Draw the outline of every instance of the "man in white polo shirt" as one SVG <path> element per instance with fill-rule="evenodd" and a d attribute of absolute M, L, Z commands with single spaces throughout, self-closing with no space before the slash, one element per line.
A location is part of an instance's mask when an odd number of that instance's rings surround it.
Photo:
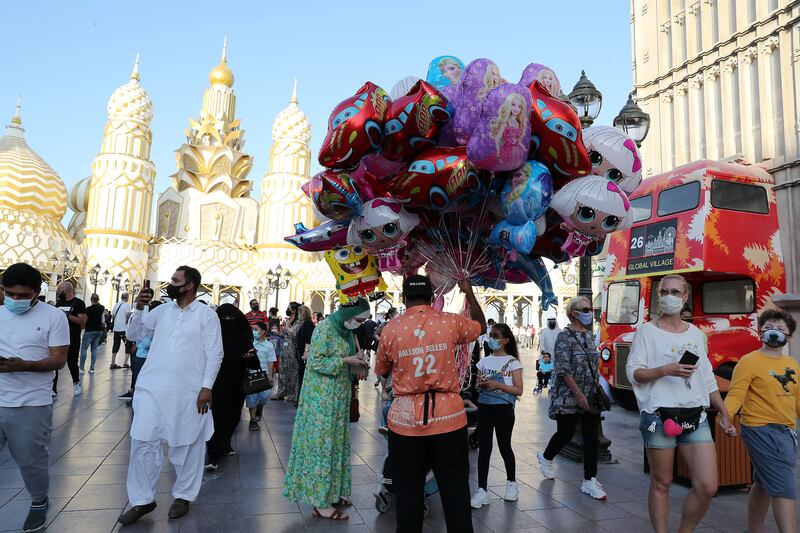
<path fill-rule="evenodd" d="M 28 264 L 19 263 L 9 266 L 2 276 L 5 298 L 4 305 L 0 307 L 0 452 L 8 445 L 11 455 L 18 467 L 32 501 L 23 529 L 24 533 L 45 529 L 48 508 L 49 470 L 49 454 L 48 450 L 52 429 L 52 403 L 51 388 L 55 370 L 62 368 L 66 362 L 70 336 L 67 318 L 63 312 L 38 300 L 42 282 L 40 272 Z"/>

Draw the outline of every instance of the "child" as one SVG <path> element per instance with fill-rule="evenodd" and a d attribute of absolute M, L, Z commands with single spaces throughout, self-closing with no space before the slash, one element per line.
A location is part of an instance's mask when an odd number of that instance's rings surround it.
<path fill-rule="evenodd" d="M 519 491 L 515 478 L 515 459 L 511 444 L 511 438 L 515 419 L 514 408 L 517 397 L 523 393 L 522 366 L 518 359 L 518 351 L 515 337 L 507 324 L 500 323 L 493 326 L 487 343 L 492 351 L 491 355 L 478 362 L 477 367 L 480 373 L 478 386 L 481 390 L 478 400 L 478 422 L 479 444 L 478 471 L 478 488 L 471 500 L 471 506 L 477 509 L 489 503 L 489 495 L 487 491 L 489 466 L 494 432 L 506 468 L 507 484 L 503 500 L 516 501 L 519 496 Z"/>
<path fill-rule="evenodd" d="M 277 359 L 273 345 L 268 336 L 268 328 L 266 324 L 262 322 L 257 322 L 253 329 L 253 334 L 254 340 L 253 345 L 260 363 L 261 368 L 267 370 L 271 382 L 273 380 L 274 372 L 273 364 Z M 250 417 L 249 430 L 256 431 L 260 429 L 258 423 L 261 419 L 261 414 L 263 407 L 270 395 L 270 390 L 266 390 L 258 393 L 252 394 L 246 396 L 246 405 L 250 413 Z"/>
<path fill-rule="evenodd" d="M 538 381 L 536 389 L 534 389 L 534 393 L 538 393 L 548 386 L 553 370 L 553 365 L 550 353 L 543 353 L 538 365 L 537 376 Z"/>
<path fill-rule="evenodd" d="M 741 436 L 753 464 L 754 482 L 750 491 L 748 503 L 747 532 L 763 531 L 765 519 L 771 504 L 778 531 L 796 531 L 797 517 L 796 503 L 797 485 L 794 473 L 797 447 L 796 420 L 800 413 L 800 367 L 794 358 L 784 353 L 784 347 L 791 338 L 796 328 L 796 321 L 786 312 L 768 308 L 758 317 L 758 324 L 762 345 L 760 349 L 744 356 L 735 367 L 725 404 L 731 416 L 741 410 Z M 731 429 L 729 436 L 735 436 L 735 429 Z"/>

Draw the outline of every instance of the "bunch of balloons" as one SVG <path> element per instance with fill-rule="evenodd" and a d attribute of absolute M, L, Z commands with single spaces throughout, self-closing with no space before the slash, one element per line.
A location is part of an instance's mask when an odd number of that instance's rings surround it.
<path fill-rule="evenodd" d="M 598 254 L 607 234 L 632 225 L 630 195 L 642 180 L 642 165 L 636 144 L 619 129 L 596 125 L 583 130 L 573 106 L 561 99 L 560 80 L 552 69 L 536 62 L 526 66 L 518 83 L 507 82 L 496 63 L 483 57 L 466 65 L 454 56 L 439 56 L 430 63 L 426 81 L 409 75 L 398 82 L 389 94 L 370 81 L 333 109 L 318 160 L 325 169 L 303 186 L 322 224 L 309 230 L 300 223 L 286 240 L 307 251 L 323 251 L 336 278 L 341 301 L 361 295 L 371 296 L 383 289 L 382 271 L 405 276 L 424 267 L 441 291 L 448 291 L 459 280 L 468 278 L 480 286 L 503 288 L 506 283 L 536 282 L 541 291 L 544 310 L 556 301 L 543 257 L 558 263 L 574 257 Z"/>

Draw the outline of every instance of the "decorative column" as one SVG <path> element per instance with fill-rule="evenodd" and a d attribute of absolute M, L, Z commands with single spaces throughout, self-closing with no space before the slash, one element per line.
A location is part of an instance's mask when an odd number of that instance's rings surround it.
<path fill-rule="evenodd" d="M 755 140 L 754 129 L 755 128 L 753 113 L 754 95 L 753 86 L 751 82 L 752 76 L 753 60 L 757 58 L 757 51 L 756 47 L 751 47 L 742 52 L 740 59 L 740 63 L 745 66 L 739 75 L 739 90 L 741 109 L 742 150 L 747 160 L 752 163 L 759 163 Z"/>
<path fill-rule="evenodd" d="M 719 151 L 722 133 L 717 127 L 719 118 L 718 113 L 718 88 L 720 67 L 717 65 L 713 65 L 705 71 L 704 75 L 706 83 L 704 91 L 705 125 L 705 133 L 706 143 L 705 152 L 707 159 L 716 160 L 723 158 Z"/>
<path fill-rule="evenodd" d="M 675 92 L 677 99 L 674 109 L 676 114 L 676 133 L 675 137 L 676 143 L 676 156 L 675 161 L 676 165 L 681 165 L 689 162 L 688 157 L 691 134 L 686 118 L 686 111 L 688 104 L 687 98 L 688 84 L 684 82 L 675 86 Z"/>
<path fill-rule="evenodd" d="M 738 65 L 738 60 L 734 57 L 721 61 L 722 77 L 721 81 L 722 87 L 721 94 L 723 111 L 722 118 L 723 153 L 719 155 L 724 158 L 736 154 L 737 150 L 736 135 L 741 135 L 741 115 L 740 98 L 733 102 L 733 73 Z"/>
<path fill-rule="evenodd" d="M 660 144 L 662 149 L 661 154 L 662 158 L 661 163 L 661 172 L 675 167 L 675 145 L 674 112 L 674 106 L 673 102 L 674 92 L 672 89 L 667 89 L 661 95 L 660 113 L 661 122 L 661 126 L 660 130 L 662 142 Z"/>
<path fill-rule="evenodd" d="M 776 106 L 773 84 L 772 60 L 771 55 L 778 46 L 779 40 L 777 36 L 772 36 L 759 44 L 759 51 L 762 57 L 758 62 L 759 96 L 761 124 L 762 159 L 772 159 L 780 154 L 776 153 L 776 135 L 780 133 L 776 131 L 774 118 L 781 112 Z"/>
<path fill-rule="evenodd" d="M 689 78 L 689 85 L 691 93 L 688 99 L 689 109 L 689 120 L 693 125 L 690 138 L 691 140 L 689 161 L 695 161 L 705 158 L 705 142 L 706 137 L 705 124 L 705 118 L 703 106 L 703 78 L 701 74 Z"/>

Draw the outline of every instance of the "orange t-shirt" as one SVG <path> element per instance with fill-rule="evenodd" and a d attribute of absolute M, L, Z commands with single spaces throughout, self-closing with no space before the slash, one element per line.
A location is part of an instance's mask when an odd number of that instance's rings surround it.
<path fill-rule="evenodd" d="M 387 323 L 381 333 L 377 354 L 375 372 L 380 375 L 392 370 L 392 387 L 395 398 L 388 415 L 388 426 L 395 433 L 407 436 L 423 436 L 440 434 L 458 430 L 467 424 L 455 362 L 455 346 L 477 340 L 482 331 L 479 323 L 459 315 L 437 311 L 427 306 L 416 306 L 408 309 L 404 315 Z"/>

